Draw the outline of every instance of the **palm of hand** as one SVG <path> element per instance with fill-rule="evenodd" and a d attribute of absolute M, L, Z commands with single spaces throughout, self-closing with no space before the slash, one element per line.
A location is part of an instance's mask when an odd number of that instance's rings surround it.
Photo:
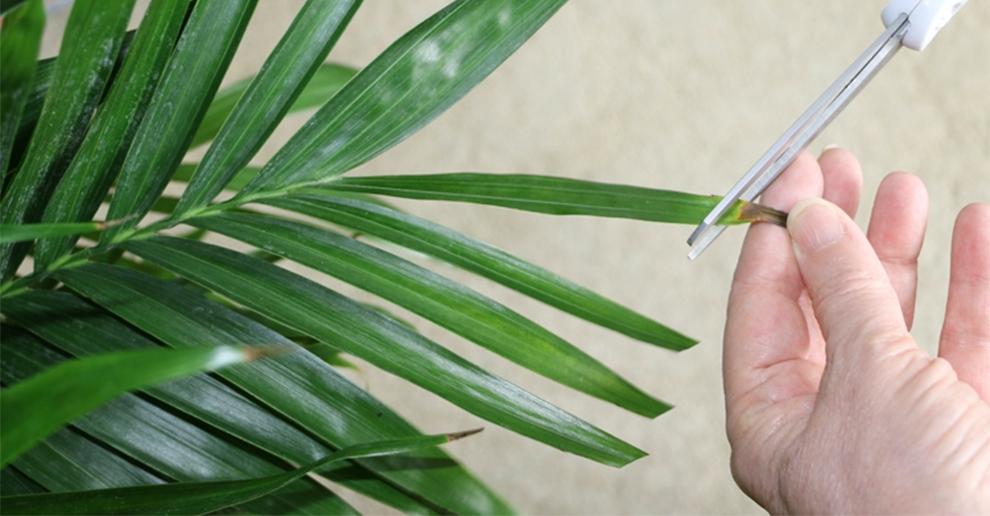
<path fill-rule="evenodd" d="M 897 173 L 885 179 L 878 192 L 867 239 L 849 224 L 844 238 L 825 252 L 794 252 L 790 235 L 777 228 L 757 224 L 749 230 L 733 285 L 725 337 L 724 368 L 729 439 L 733 447 L 733 472 L 743 489 L 771 512 L 990 512 L 990 265 L 990 208 L 973 204 L 959 216 L 954 240 L 952 284 L 938 359 L 930 360 L 907 332 L 913 318 L 917 259 L 924 233 L 927 201 L 923 185 L 913 176 Z M 788 210 L 802 197 L 825 197 L 850 215 L 856 212 L 861 185 L 859 166 L 849 153 L 832 149 L 816 162 L 806 153 L 764 194 L 763 203 Z M 817 224 L 791 224 L 791 231 L 813 231 L 794 239 L 815 241 Z M 816 217 L 821 213 L 799 208 L 800 216 Z M 838 253 L 834 246 L 849 247 Z"/>

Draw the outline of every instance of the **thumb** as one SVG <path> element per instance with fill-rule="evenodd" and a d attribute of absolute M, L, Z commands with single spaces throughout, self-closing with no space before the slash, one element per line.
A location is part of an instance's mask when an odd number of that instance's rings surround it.
<path fill-rule="evenodd" d="M 907 330 L 896 293 L 888 279 L 884 268 L 864 234 L 840 208 L 822 199 L 813 198 L 801 201 L 791 210 L 787 225 L 791 235 L 799 269 L 806 285 L 826 344 L 827 361 L 836 367 L 872 364 L 881 359 L 916 345 Z"/>

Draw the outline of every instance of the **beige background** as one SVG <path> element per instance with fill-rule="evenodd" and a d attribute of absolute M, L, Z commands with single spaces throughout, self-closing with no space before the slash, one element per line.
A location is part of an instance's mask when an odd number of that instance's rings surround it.
<path fill-rule="evenodd" d="M 366 175 L 463 171 L 544 174 L 714 194 L 723 194 L 855 57 L 881 33 L 881 0 L 795 1 L 572 0 L 492 76 L 424 130 L 357 171 Z M 656 420 L 644 419 L 547 382 L 409 315 L 426 334 L 463 355 L 649 452 L 650 456 L 618 471 L 555 450 L 487 424 L 483 435 L 449 446 L 452 452 L 526 514 L 761 513 L 736 487 L 729 473 L 720 375 L 721 337 L 727 293 L 743 230 L 729 230 L 695 263 L 686 260 L 688 227 L 578 217 L 558 218 L 466 205 L 402 202 L 404 208 L 525 257 L 701 340 L 696 348 L 677 354 L 637 343 L 447 267 L 438 270 L 511 305 L 597 357 L 651 393 L 678 406 Z M 944 305 L 951 229 L 955 213 L 969 202 L 990 202 L 990 1 L 972 0 L 923 54 L 904 49 L 812 146 L 814 153 L 830 142 L 852 149 L 862 160 L 866 193 L 858 220 L 864 227 L 877 183 L 891 170 L 907 170 L 920 175 L 932 196 L 928 239 L 922 254 L 919 300 L 914 335 L 933 354 Z M 407 30 L 446 3 L 441 0 L 367 0 L 329 60 L 361 67 Z M 479 426 L 484 422 L 402 381 L 366 366 L 355 379 L 429 433 Z M 275 44 L 301 2 L 262 1 L 226 81 L 252 74 Z M 257 161 L 263 162 L 292 132 L 278 132 Z M 382 507 L 356 500 L 363 511 L 386 512 Z"/>

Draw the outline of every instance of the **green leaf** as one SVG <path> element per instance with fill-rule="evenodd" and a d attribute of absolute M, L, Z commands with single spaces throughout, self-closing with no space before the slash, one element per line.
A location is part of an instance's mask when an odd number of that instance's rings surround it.
<path fill-rule="evenodd" d="M 521 45 L 563 4 L 565 0 L 459 0 L 438 12 L 401 37 L 364 69 L 321 109 L 310 120 L 275 156 L 241 195 L 271 191 L 331 178 L 370 160 L 415 132 L 449 107 L 489 74 Z"/>
<path fill-rule="evenodd" d="M 330 453 L 331 449 L 315 441 L 303 432 L 225 384 L 207 375 L 193 375 L 148 388 L 144 392 L 180 410 L 287 461 L 299 464 L 313 461 Z M 3 301 L 4 314 L 60 349 L 75 356 L 85 356 L 119 350 L 155 347 L 155 343 L 103 310 L 65 292 L 31 291 Z M 364 495 L 408 513 L 427 511 L 425 507 L 359 466 L 342 464 L 335 471 L 322 471 L 326 477 Z M 280 383 L 283 391 L 292 391 L 286 379 L 278 380 L 276 372 L 269 369 L 258 372 Z M 237 369 L 242 374 L 260 365 L 279 361 L 287 357 L 277 356 L 260 363 L 256 362 Z M 218 331 L 217 321 L 224 321 L 224 312 L 211 312 L 208 318 L 215 324 L 211 330 Z M 313 406 L 310 393 L 299 393 L 300 405 Z M 251 321 L 235 320 L 230 323 L 244 329 L 252 329 Z M 274 345 L 288 345 L 288 341 L 274 341 L 266 339 Z M 23 331 L 16 328 L 4 327 L 4 332 Z M 66 313 L 74 314 L 73 320 L 58 315 Z M 363 411 L 375 411 L 378 407 L 362 407 Z M 169 318 L 162 324 L 180 324 Z M 193 342 L 205 339 L 193 336 L 187 340 Z M 111 424 L 114 429 L 129 422 Z M 189 310 L 200 308 L 194 304 Z"/>
<path fill-rule="evenodd" d="M 189 424 L 135 396 L 124 394 L 75 421 L 75 427 L 142 462 L 150 467 L 179 480 L 203 480 L 215 477 L 237 478 L 240 467 L 249 475 L 270 474 L 278 470 L 211 435 L 200 432 Z M 164 483 L 154 475 L 136 479 L 131 471 L 114 472 L 120 459 L 106 448 L 94 444 L 83 446 L 89 441 L 74 431 L 56 440 L 57 433 L 19 458 L 15 464 L 49 489 L 55 491 L 75 491 L 134 485 Z M 4 339 L 2 346 L 4 359 L 2 375 L 3 382 L 8 385 L 52 367 L 66 359 L 65 355 L 54 351 L 36 338 L 20 335 L 24 330 L 4 326 L 4 333 L 14 333 L 14 340 Z M 45 444 L 62 454 L 79 459 L 88 455 L 102 467 L 93 473 L 90 460 L 58 465 L 72 474 L 68 476 L 59 474 L 35 458 L 33 465 L 24 461 Z M 182 462 L 183 468 L 170 467 L 172 462 Z M 113 433 L 118 433 L 127 437 L 119 440 Z M 49 453 L 47 460 L 58 460 Z M 106 453 L 118 461 L 109 460 Z M 236 461 L 228 457 L 232 452 Z M 104 455 L 95 451 L 104 449 Z M 158 452 L 163 447 L 167 452 Z"/>
<path fill-rule="evenodd" d="M 25 2 L 25 0 L 0 0 L 0 15 L 5 15 L 9 12 Z"/>
<path fill-rule="evenodd" d="M 343 447 L 363 441 L 400 438 L 419 434 L 417 430 L 386 406 L 352 383 L 317 357 L 301 350 L 217 372 L 227 381 L 335 447 Z M 280 347 L 294 347 L 291 341 L 263 326 L 176 284 L 124 269 L 93 263 L 58 272 L 58 279 L 122 317 L 135 326 L 173 347 L 185 348 L 191 345 L 222 345 L 228 343 L 261 342 Z M 453 513 L 507 513 L 513 510 L 440 450 L 428 450 L 417 456 L 361 460 L 363 466 L 406 490 Z M 4 311 L 14 301 L 30 294 L 26 293 L 4 301 Z M 74 307 L 65 308 L 86 317 L 90 313 Z M 45 322 L 45 313 L 37 313 L 38 322 Z M 431 466 L 425 468 L 418 466 L 423 460 Z M 367 481 L 359 474 L 354 481 Z M 262 302 L 269 298 L 264 296 L 255 299 Z"/>
<path fill-rule="evenodd" d="M 696 225 L 722 200 L 717 196 L 706 196 L 673 191 L 545 176 L 455 173 L 453 174 L 337 178 L 324 186 L 328 189 L 407 198 L 463 202 L 489 205 L 554 215 L 581 215 Z M 721 220 L 720 224 L 740 224 L 752 221 L 743 218 L 741 212 L 746 201 L 738 201 Z"/>
<path fill-rule="evenodd" d="M 226 70 L 258 0 L 199 0 L 193 9 L 144 118 L 139 126 L 121 172 L 109 210 L 109 218 L 120 218 L 135 215 L 142 216 L 149 210 L 163 190 L 182 158 L 202 117 Z M 101 239 L 103 243 L 111 242 L 127 232 L 138 222 L 137 218 L 103 233 Z"/>
<path fill-rule="evenodd" d="M 396 454 L 437 446 L 475 432 L 465 433 L 420 437 L 355 445 L 332 454 L 323 459 L 283 474 L 249 480 L 235 481 L 169 484 L 160 486 L 136 487 L 63 494 L 55 493 L 4 497 L 2 501 L 6 512 L 18 514 L 201 514 L 215 511 L 252 500 L 277 490 L 321 467 L 340 460 Z"/>
<path fill-rule="evenodd" d="M 38 493 L 44 493 L 45 489 L 18 470 L 12 466 L 9 466 L 0 470 L 0 497 L 15 495 Z"/>
<path fill-rule="evenodd" d="M 146 484 L 162 484 L 165 480 L 134 464 L 70 426 L 57 431 L 19 457 L 12 464 L 29 477 L 50 491 L 74 491 Z M 12 385 L 45 370 L 66 359 L 65 355 L 47 346 L 38 338 L 19 327 L 5 324 L 1 328 L 4 336 L 1 346 L 3 359 L 0 363 L 0 380 L 7 385 Z"/>
<path fill-rule="evenodd" d="M 340 89 L 358 73 L 357 69 L 346 65 L 330 63 L 322 63 L 288 110 L 289 113 L 296 113 L 311 109 L 320 107 L 340 91 Z"/>
<path fill-rule="evenodd" d="M 686 349 L 697 342 L 648 318 L 603 297 L 555 274 L 477 240 L 426 220 L 373 205 L 326 195 L 305 194 L 264 200 L 266 204 L 301 213 L 347 227 L 434 257 L 493 280 L 529 296 L 581 318 L 639 340 L 674 350 Z"/>
<path fill-rule="evenodd" d="M 312 478 L 303 477 L 293 481 L 266 494 L 248 501 L 237 504 L 236 509 L 250 514 L 271 515 L 300 515 L 323 516 L 343 515 L 350 516 L 360 516 L 359 512 L 346 501 Z"/>
<path fill-rule="evenodd" d="M 31 87 L 25 104 L 21 113 L 8 164 L 8 172 L 14 172 L 18 164 L 22 161 L 30 139 L 35 129 L 43 107 L 44 101 L 54 73 L 56 58 L 50 58 L 37 61 L 37 65 Z M 10 182 L 10 175 L 8 173 L 4 187 L 8 187 Z"/>
<path fill-rule="evenodd" d="M 281 473 L 284 468 L 234 442 L 228 442 L 136 396 L 125 394 L 76 421 L 75 426 L 109 446 L 129 456 L 131 460 L 180 481 L 203 481 L 251 478 Z M 79 446 L 87 441 L 72 440 L 62 443 L 58 451 L 74 458 L 73 462 L 50 456 L 48 462 L 23 469 L 49 489 L 75 491 L 163 482 L 135 476 L 134 471 L 105 471 L 118 470 L 131 462 L 110 461 L 106 451 L 94 457 L 94 450 Z M 272 494 L 267 502 L 274 513 L 325 514 L 353 514 L 354 510 L 333 493 L 306 479 L 293 489 L 292 495 L 304 494 L 309 498 L 305 506 L 283 493 Z M 4 342 L 5 362 L 10 359 L 17 362 L 13 367 L 5 366 L 3 380 L 9 384 L 13 378 L 54 365 L 63 357 L 37 344 L 13 348 Z M 74 481 L 61 475 L 64 469 L 79 473 Z M 98 479 L 111 485 L 89 485 L 88 480 Z M 21 468 L 33 449 L 15 463 Z M 318 492 L 311 492 L 314 485 Z"/>
<path fill-rule="evenodd" d="M 287 112 L 294 113 L 321 106 L 337 93 L 343 85 L 357 74 L 357 69 L 339 64 L 322 63 Z M 241 80 L 218 91 L 207 111 L 190 145 L 190 149 L 195 148 L 215 138 L 236 104 L 255 77 L 250 77 Z"/>
<path fill-rule="evenodd" d="M 164 484 L 165 480 L 135 465 L 130 461 L 88 438 L 70 426 L 59 430 L 15 460 L 13 465 L 25 472 L 24 473 L 52 492 L 71 491 L 78 491 L 137 485 Z"/>
<path fill-rule="evenodd" d="M 403 326 L 325 287 L 269 263 L 222 248 L 201 243 L 164 237 L 154 237 L 146 240 L 124 243 L 124 248 L 282 323 L 291 326 L 429 390 L 472 413 L 521 434 L 572 453 L 612 466 L 621 466 L 644 456 L 644 452 L 618 439 L 474 365 Z"/>
<path fill-rule="evenodd" d="M 26 103 L 24 107 L 14 141 L 14 148 L 10 157 L 10 169 L 17 166 L 23 157 L 29 141 L 35 129 L 51 84 L 58 59 L 56 56 L 38 61 L 33 83 Z M 107 83 L 113 83 L 116 71 L 120 69 L 124 58 L 127 54 L 136 31 L 130 30 L 125 33 L 116 57 L 113 69 Z"/>
<path fill-rule="evenodd" d="M 151 4 L 123 62 L 122 67 L 70 166 L 54 191 L 43 217 L 44 222 L 78 222 L 90 220 L 96 212 L 122 165 L 138 125 L 143 118 L 158 81 L 171 53 L 188 8 L 188 0 L 156 0 Z M 35 270 L 45 270 L 59 257 L 69 252 L 78 239 L 72 238 L 59 238 L 39 241 L 35 249 Z"/>
<path fill-rule="evenodd" d="M 37 68 L 27 102 L 24 108 L 14 141 L 14 150 L 11 156 L 11 167 L 15 166 L 23 157 L 24 151 L 35 129 L 50 87 L 58 59 L 57 57 L 41 59 L 37 63 Z M 135 32 L 130 30 L 125 33 L 116 57 L 116 61 L 108 82 L 113 82 L 114 74 L 120 67 L 124 58 L 127 54 Z"/>
<path fill-rule="evenodd" d="M 329 450 L 308 438 L 305 434 L 221 382 L 207 375 L 195 375 L 145 389 L 146 393 L 218 428 L 290 461 L 311 461 L 312 457 L 324 454 Z M 17 304 L 12 310 L 5 307 L 18 323 L 22 323 L 60 348 L 77 356 L 84 356 L 132 347 L 151 347 L 155 344 L 108 314 L 68 294 L 39 292 L 25 294 L 8 301 Z M 56 306 L 60 306 L 62 311 L 71 311 L 85 317 L 86 322 L 76 332 L 85 331 L 85 337 L 73 336 L 69 324 L 45 323 L 44 318 L 54 315 Z"/>
<path fill-rule="evenodd" d="M 341 357 L 342 351 L 325 343 L 317 342 L 315 343 L 303 346 L 306 350 L 323 360 L 331 366 L 351 369 L 355 371 L 359 371 L 359 367 L 347 360 Z"/>
<path fill-rule="evenodd" d="M 309 0 L 300 10 L 292 23 L 240 99 L 207 152 L 183 195 L 175 216 L 199 209 L 207 205 L 250 160 L 274 130 L 337 41 L 360 4 L 360 0 Z"/>
<path fill-rule="evenodd" d="M 123 38 L 134 0 L 78 0 L 74 5 L 66 28 L 60 54 L 45 104 L 25 157 L 0 206 L 0 222 L 7 224 L 35 223 L 40 219 L 47 201 L 79 146 L 102 94 Z M 30 247 L 26 243 L 0 244 L 0 281 L 11 278 Z"/>
<path fill-rule="evenodd" d="M 563 384 L 647 417 L 655 417 L 671 407 L 652 398 L 585 353 L 512 310 L 459 284 L 405 260 L 355 240 L 300 223 L 258 215 L 228 213 L 190 220 L 189 224 L 229 236 L 336 277 L 418 314 L 524 367 Z"/>
<path fill-rule="evenodd" d="M 132 459 L 181 482 L 244 479 L 281 473 L 286 466 L 276 462 L 254 448 L 250 448 L 224 434 L 215 434 L 136 396 L 124 396 L 79 420 L 75 425 L 87 433 L 127 455 Z M 353 514 L 351 507 L 324 486 L 316 506 L 300 512 L 310 514 Z M 291 507 L 296 504 L 277 493 L 271 503 Z M 312 512 L 321 506 L 323 511 Z"/>
<path fill-rule="evenodd" d="M 42 0 L 33 0 L 4 18 L 2 30 L 0 30 L 0 189 L 5 182 L 10 154 L 22 112 L 29 96 L 36 68 L 42 33 L 45 23 L 45 14 Z"/>
<path fill-rule="evenodd" d="M 399 209 L 375 196 L 350 192 L 324 189 L 320 192 L 325 195 L 334 195 L 338 197 L 347 198 L 375 204 L 395 210 Z M 251 181 L 262 169 L 248 166 L 243 168 L 226 184 L 225 189 L 232 191 L 238 191 Z M 189 163 L 190 164 L 181 164 L 172 178 L 173 181 L 182 181 L 186 182 L 190 181 L 198 165 Z M 174 209 L 168 210 L 167 213 L 171 213 Z"/>
<path fill-rule="evenodd" d="M 278 473 L 278 469 L 259 463 L 255 457 L 227 444 L 132 396 L 125 396 L 91 413 L 76 423 L 108 445 L 125 451 L 135 463 L 140 462 L 181 481 L 197 481 L 233 478 L 251 478 L 244 473 L 252 473 L 256 476 Z M 14 463 L 53 491 L 92 489 L 162 482 L 154 477 L 135 477 L 131 462 L 124 462 L 106 447 L 95 445 L 82 437 L 52 443 L 62 430 L 21 457 Z M 241 506 L 244 510 L 261 514 L 354 514 L 351 507 L 310 479 L 301 479 L 266 497 Z M 62 357 L 38 343 L 24 341 L 34 339 L 18 328 L 4 326 L 3 381 L 9 384 L 15 379 L 49 366 Z M 426 513 L 431 511 L 392 488 L 390 496 L 381 496 L 384 483 L 352 465 L 338 463 L 322 470 L 321 475 L 408 512 Z M 99 316 L 99 311 L 90 307 L 79 312 L 81 317 Z M 230 412 L 234 407 L 204 407 L 222 414 Z M 320 448 L 318 458 L 332 451 Z M 273 432 L 269 440 L 281 435 Z M 75 304 L 64 309 L 76 310 Z M 30 359 L 23 355 L 32 352 Z M 99 333 L 94 339 L 107 334 Z"/>
<path fill-rule="evenodd" d="M 195 481 L 245 478 L 278 473 L 283 469 L 270 465 L 235 445 L 229 444 L 133 396 L 124 395 L 77 421 L 77 425 L 106 444 L 97 445 L 67 429 L 63 429 L 19 458 L 14 464 L 51 491 L 75 491 L 163 483 L 163 481 L 131 464 L 139 462 L 180 481 Z M 257 500 L 242 509 L 267 514 L 355 514 L 354 509 L 330 491 L 309 479 L 302 479 L 262 500 Z M 9 347 L 4 342 L 4 361 L 17 361 L 15 373 L 40 369 L 51 364 L 51 356 L 41 357 L 36 353 L 45 351 L 44 347 Z M 109 450 L 108 446 L 121 450 L 132 458 L 126 460 Z M 27 364 L 21 355 L 26 351 L 35 352 L 34 360 Z M 5 367 L 4 381 L 10 383 L 11 367 Z"/>
<path fill-rule="evenodd" d="M 175 197 L 162 195 L 158 197 L 152 205 L 149 210 L 150 211 L 158 213 L 169 214 L 173 213 L 178 204 L 179 199 Z"/>
<path fill-rule="evenodd" d="M 65 424 L 125 392 L 170 379 L 206 370 L 210 370 L 250 360 L 256 353 L 231 347 L 213 347 L 178 351 L 158 349 L 118 352 L 66 362 L 0 392 L 0 409 L 5 415 L 0 421 L 0 467 L 7 464 L 35 444 Z"/>
<path fill-rule="evenodd" d="M 144 471 L 132 464 L 130 459 L 126 460 L 109 451 L 105 445 L 98 444 L 67 427 L 59 431 L 18 459 L 14 464 L 28 471 L 31 478 L 36 478 L 53 492 L 78 491 L 143 485 L 164 484 L 163 480 L 146 473 L 153 480 L 125 478 L 118 470 L 122 469 Z M 311 479 L 300 479 L 269 495 L 242 505 L 239 509 L 256 514 L 311 514 L 316 516 L 334 514 L 356 514 L 355 510 L 348 504 Z M 9 466 L 5 471 L 13 469 Z"/>
<path fill-rule="evenodd" d="M 239 190 L 251 180 L 261 169 L 257 167 L 248 166 L 241 169 L 225 186 L 226 189 L 233 191 Z M 199 165 L 198 163 L 184 163 L 179 165 L 174 175 L 171 179 L 174 181 L 189 182 Z"/>
<path fill-rule="evenodd" d="M 80 222 L 78 223 L 39 223 L 14 225 L 0 224 L 0 243 L 18 242 L 32 240 L 39 238 L 53 237 L 67 235 L 77 235 L 93 231 L 101 230 L 108 224 L 101 222 Z"/>

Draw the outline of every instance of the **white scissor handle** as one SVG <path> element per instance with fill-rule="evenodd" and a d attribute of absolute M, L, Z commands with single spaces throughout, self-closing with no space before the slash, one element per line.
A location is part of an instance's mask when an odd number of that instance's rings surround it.
<path fill-rule="evenodd" d="M 910 27 L 902 42 L 904 46 L 917 51 L 923 50 L 956 13 L 969 0 L 891 0 L 880 14 L 884 24 L 887 28 L 902 14 L 908 14 Z"/>

